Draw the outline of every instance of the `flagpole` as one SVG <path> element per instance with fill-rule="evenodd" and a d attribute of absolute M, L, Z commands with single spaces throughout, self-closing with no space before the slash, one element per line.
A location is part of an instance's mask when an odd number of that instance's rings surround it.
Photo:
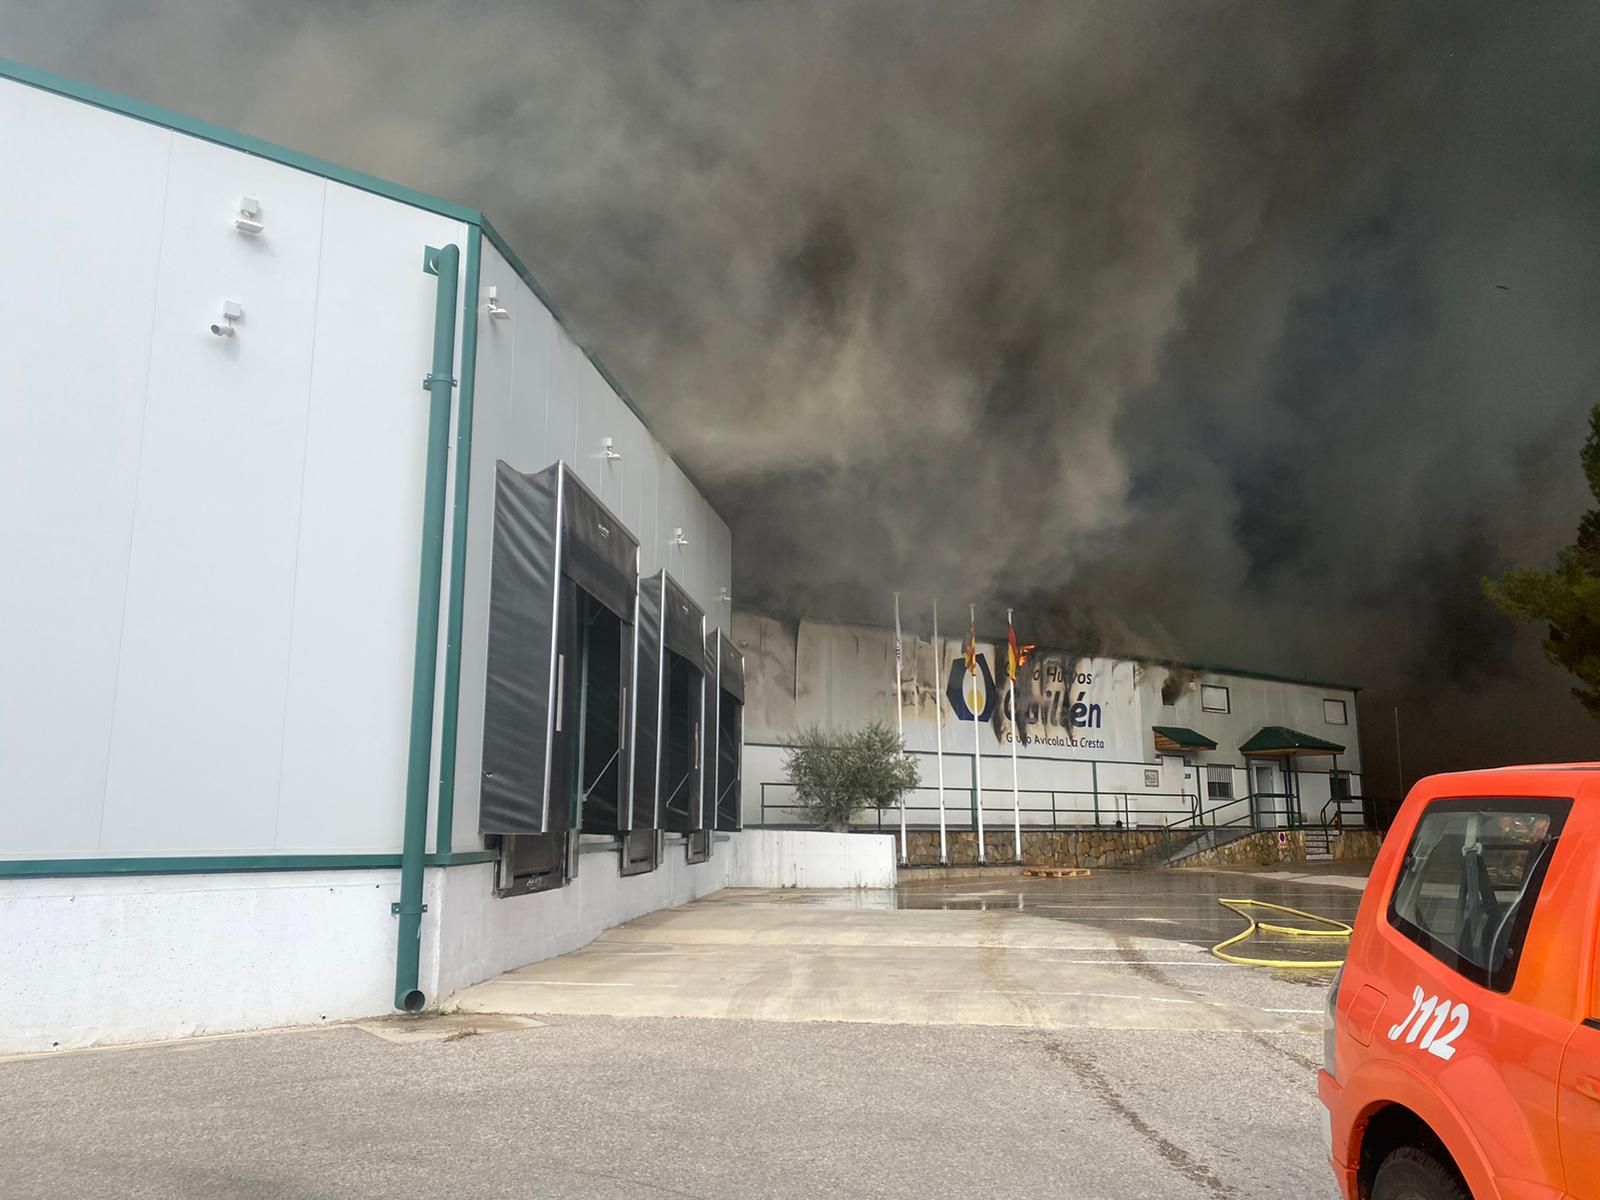
<path fill-rule="evenodd" d="M 1020 822 L 1020 793 L 1019 788 L 1017 747 L 1020 734 L 1020 727 L 1016 696 L 1016 676 L 1017 666 L 1010 647 L 1016 642 L 1012 623 L 1013 611 L 1008 608 L 1008 667 L 1010 708 L 1011 753 L 1013 776 L 1014 838 L 1015 858 L 1018 865 L 1022 865 L 1022 844 Z"/>
<path fill-rule="evenodd" d="M 897 731 L 899 735 L 902 754 L 904 750 L 903 705 L 902 638 L 900 604 L 900 595 L 897 591 L 894 595 L 895 617 L 895 666 Z M 900 800 L 899 858 L 902 865 L 908 863 L 907 832 L 905 800 L 903 794 Z"/>
<path fill-rule="evenodd" d="M 942 670 L 942 653 L 937 620 L 937 600 L 933 604 L 933 627 L 935 723 L 938 794 L 939 832 L 939 864 L 945 866 L 948 862 L 942 734 L 943 718 L 942 691 L 939 678 Z"/>
<path fill-rule="evenodd" d="M 975 711 L 973 715 L 974 741 L 974 770 L 975 810 L 978 863 L 983 866 L 986 860 L 985 849 L 981 764 L 981 711 Z M 969 636 L 972 648 L 973 664 L 969 672 L 977 680 L 976 658 L 975 604 L 969 607 Z M 977 695 L 976 687 L 973 694 Z"/>

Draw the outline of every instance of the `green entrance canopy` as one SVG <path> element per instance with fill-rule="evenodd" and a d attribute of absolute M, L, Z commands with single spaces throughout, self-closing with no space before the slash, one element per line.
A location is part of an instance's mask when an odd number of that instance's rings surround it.
<path fill-rule="evenodd" d="M 1291 757 L 1303 755 L 1335 755 L 1344 753 L 1344 746 L 1283 726 L 1265 726 L 1240 747 L 1241 754 L 1256 756 Z"/>
<path fill-rule="evenodd" d="M 1153 726 L 1156 750 L 1214 750 L 1217 745 L 1215 741 L 1189 728 L 1169 726 Z"/>

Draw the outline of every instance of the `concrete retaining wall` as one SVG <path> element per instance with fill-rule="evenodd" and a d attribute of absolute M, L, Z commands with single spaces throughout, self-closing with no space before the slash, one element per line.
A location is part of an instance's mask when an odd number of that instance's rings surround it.
<path fill-rule="evenodd" d="M 744 831 L 734 845 L 732 886 L 799 888 L 894 888 L 897 871 L 895 838 L 891 835 L 762 829 Z"/>

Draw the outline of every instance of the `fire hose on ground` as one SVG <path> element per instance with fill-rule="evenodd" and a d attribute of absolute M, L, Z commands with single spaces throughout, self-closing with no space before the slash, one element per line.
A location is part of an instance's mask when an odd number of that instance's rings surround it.
<path fill-rule="evenodd" d="M 1339 920 L 1260 900 L 1235 898 L 1219 898 L 1218 903 L 1247 921 L 1247 928 L 1212 947 L 1211 953 L 1225 961 L 1243 965 L 1288 969 L 1332 969 L 1343 965 L 1344 959 L 1312 960 L 1264 959 L 1229 953 L 1228 948 L 1244 942 L 1260 932 L 1307 938 L 1349 938 L 1353 931 L 1351 926 Z M 1256 919 L 1247 909 L 1262 909 L 1316 923 L 1317 928 L 1305 928 Z"/>

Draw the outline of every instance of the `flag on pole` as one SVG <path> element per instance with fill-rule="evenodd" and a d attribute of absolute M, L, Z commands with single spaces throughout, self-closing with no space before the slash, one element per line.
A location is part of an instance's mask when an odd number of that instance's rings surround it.
<path fill-rule="evenodd" d="M 903 656 L 902 639 L 898 607 L 898 594 L 896 594 L 896 621 L 894 649 L 897 677 L 898 679 L 903 668 Z"/>
<path fill-rule="evenodd" d="M 1014 684 L 1018 676 L 1019 670 L 1026 662 L 1036 646 L 1032 644 L 1019 646 L 1014 629 L 1010 619 L 1008 610 L 1008 654 L 1007 671 L 1009 679 Z"/>
<path fill-rule="evenodd" d="M 902 670 L 903 661 L 900 604 L 900 596 L 897 591 L 894 596 L 895 632 L 895 677 L 896 693 L 895 697 L 897 728 L 903 750 L 904 732 L 903 675 Z M 905 804 L 903 795 L 899 803 L 900 817 L 899 859 L 902 864 L 908 863 L 908 848 Z"/>
<path fill-rule="evenodd" d="M 969 626 L 969 632 L 963 645 L 963 655 L 967 673 L 975 676 L 978 672 L 978 663 L 975 621 L 975 616 Z"/>
<path fill-rule="evenodd" d="M 1008 698 L 1010 713 L 1010 743 L 1013 777 L 1014 853 L 1018 865 L 1022 862 L 1023 846 L 1021 834 L 1019 774 L 1017 749 L 1021 736 L 1021 728 L 1016 695 L 1016 687 L 1018 670 L 1034 647 L 1019 648 L 1013 624 L 1013 610 L 1007 608 L 1008 642 L 1007 648 Z"/>

